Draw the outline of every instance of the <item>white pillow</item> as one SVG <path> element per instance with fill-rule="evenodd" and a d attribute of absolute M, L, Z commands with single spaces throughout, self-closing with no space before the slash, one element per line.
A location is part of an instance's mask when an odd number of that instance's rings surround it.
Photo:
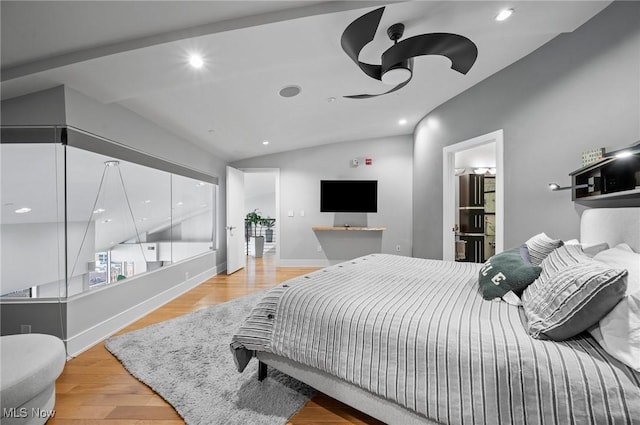
<path fill-rule="evenodd" d="M 577 239 L 572 239 L 564 242 L 565 245 L 580 245 L 584 253 L 589 256 L 592 257 L 602 251 L 606 250 L 610 248 L 608 243 L 604 242 L 595 244 L 584 244 L 580 243 Z"/>
<path fill-rule="evenodd" d="M 593 259 L 604 263 L 613 268 L 623 268 L 628 270 L 628 278 L 626 294 L 631 294 L 640 291 L 640 254 L 635 253 L 627 244 L 621 243 L 612 248 L 600 252 L 593 257 Z"/>
<path fill-rule="evenodd" d="M 546 257 L 554 250 L 563 245 L 563 241 L 559 239 L 552 239 L 544 233 L 539 233 L 526 241 L 525 243 L 529 252 L 530 262 L 535 265 L 539 266 Z"/>
<path fill-rule="evenodd" d="M 635 253 L 627 244 L 620 244 L 613 248 L 601 252 L 595 255 L 594 259 L 616 268 L 624 268 L 628 270 L 626 296 L 606 315 L 600 320 L 599 324 L 589 331 L 603 348 L 610 354 L 637 371 L 640 371 L 640 254 Z"/>

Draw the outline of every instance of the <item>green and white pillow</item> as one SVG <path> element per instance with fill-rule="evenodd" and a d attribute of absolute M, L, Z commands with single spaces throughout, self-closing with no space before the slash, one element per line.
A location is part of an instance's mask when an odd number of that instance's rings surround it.
<path fill-rule="evenodd" d="M 624 297 L 627 285 L 627 270 L 610 267 L 585 255 L 579 245 L 565 245 L 553 251 L 542 263 L 542 271 L 539 277 L 523 291 L 522 299 L 524 310 L 528 320 L 527 327 L 530 334 L 535 338 L 560 341 L 574 336 L 594 325 L 611 310 Z"/>
<path fill-rule="evenodd" d="M 563 245 L 563 241 L 559 239 L 556 240 L 552 239 L 543 232 L 532 237 L 528 240 L 525 243 L 528 249 L 530 255 L 531 263 L 535 265 L 540 265 L 545 258 L 553 251 L 557 248 Z"/>
<path fill-rule="evenodd" d="M 479 273 L 479 283 L 483 298 L 490 300 L 493 299 L 502 299 L 510 304 L 519 305 L 521 304 L 519 297 L 523 290 L 537 278 L 542 270 L 541 267 L 534 265 L 529 262 L 529 257 L 526 245 L 494 255 L 488 260 L 484 264 Z"/>

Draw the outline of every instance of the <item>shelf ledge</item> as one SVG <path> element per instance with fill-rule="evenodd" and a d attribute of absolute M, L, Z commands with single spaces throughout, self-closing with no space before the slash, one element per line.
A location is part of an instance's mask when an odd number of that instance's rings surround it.
<path fill-rule="evenodd" d="M 385 231 L 387 227 L 368 227 L 346 226 L 337 227 L 319 226 L 313 226 L 312 229 L 314 231 Z"/>
<path fill-rule="evenodd" d="M 592 195 L 581 196 L 574 199 L 574 201 L 594 201 L 606 199 L 611 199 L 628 197 L 640 195 L 640 186 L 633 189 L 609 193 L 605 194 L 599 194 L 599 193 Z"/>

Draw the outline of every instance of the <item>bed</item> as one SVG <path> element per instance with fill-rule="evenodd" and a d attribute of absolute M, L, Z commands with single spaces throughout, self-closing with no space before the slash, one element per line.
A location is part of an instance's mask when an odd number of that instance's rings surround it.
<path fill-rule="evenodd" d="M 609 354 L 586 331 L 561 342 L 532 338 L 527 330 L 527 319 L 522 307 L 483 299 L 478 290 L 478 273 L 483 265 L 420 259 L 382 254 L 373 254 L 329 267 L 289 281 L 271 290 L 256 307 L 231 341 L 231 350 L 240 372 L 254 356 L 263 365 L 268 365 L 376 418 L 390 424 L 563 423 L 569 424 L 640 423 L 640 373 Z M 610 247 L 624 242 L 640 253 L 640 208 L 588 209 L 582 213 L 580 242 L 585 244 L 607 243 Z"/>

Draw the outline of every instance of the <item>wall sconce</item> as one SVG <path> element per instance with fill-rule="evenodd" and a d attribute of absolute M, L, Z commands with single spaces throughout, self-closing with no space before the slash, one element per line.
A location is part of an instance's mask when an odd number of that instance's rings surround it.
<path fill-rule="evenodd" d="M 589 177 L 588 183 L 580 184 L 569 186 L 562 187 L 555 183 L 550 183 L 548 186 L 551 191 L 567 190 L 572 189 L 582 189 L 587 188 L 589 193 L 594 192 L 595 190 L 596 182 L 595 177 Z"/>
<path fill-rule="evenodd" d="M 568 186 L 562 187 L 555 183 L 550 183 L 548 186 L 551 191 L 567 190 L 572 189 L 579 189 L 584 188 L 593 187 L 593 185 L 585 184 L 576 185 L 572 186 Z"/>

